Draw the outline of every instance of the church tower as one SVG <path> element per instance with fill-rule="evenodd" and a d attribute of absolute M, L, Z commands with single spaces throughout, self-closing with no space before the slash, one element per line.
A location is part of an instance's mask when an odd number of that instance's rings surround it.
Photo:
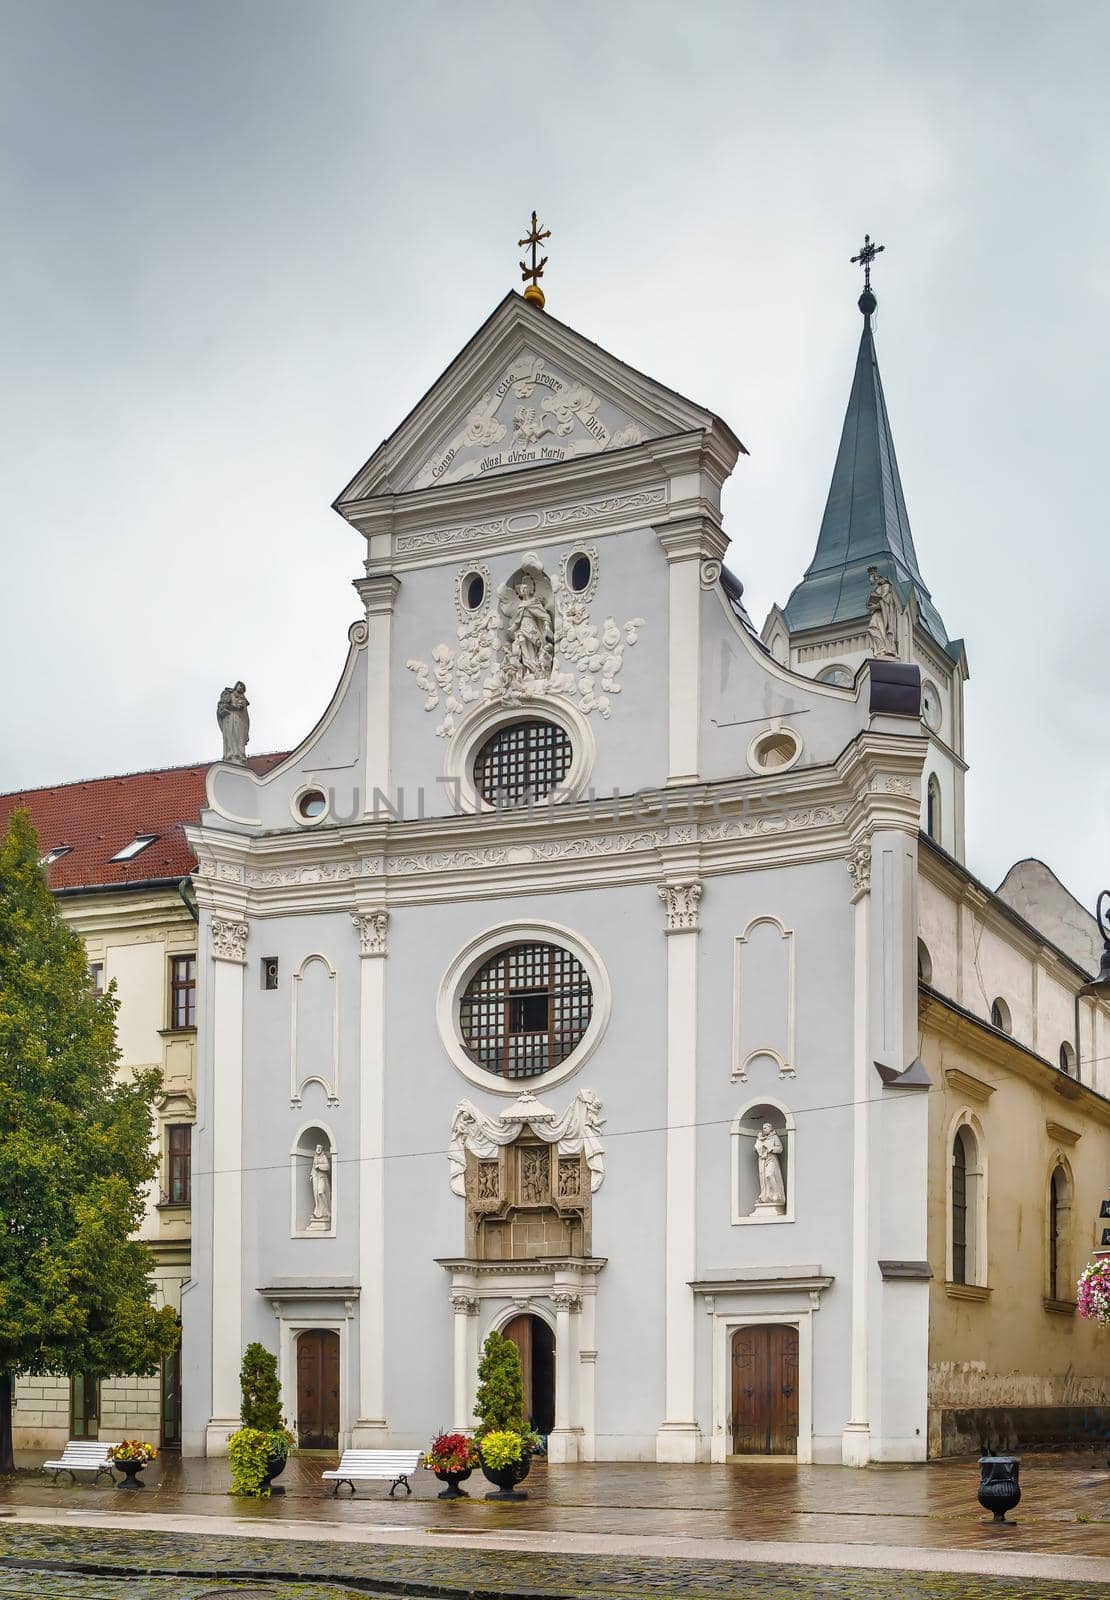
<path fill-rule="evenodd" d="M 922 829 L 960 861 L 964 855 L 964 739 L 963 684 L 968 674 L 963 639 L 950 639 L 923 577 L 913 541 L 875 349 L 872 318 L 878 302 L 870 286 L 870 265 L 881 248 L 867 238 L 855 261 L 864 266 L 866 284 L 858 302 L 864 321 L 837 457 L 814 556 L 784 608 L 773 606 L 761 635 L 778 663 L 823 682 L 849 687 L 866 660 L 887 657 L 918 665 L 922 681 L 922 722 L 931 742 L 922 787 Z"/>

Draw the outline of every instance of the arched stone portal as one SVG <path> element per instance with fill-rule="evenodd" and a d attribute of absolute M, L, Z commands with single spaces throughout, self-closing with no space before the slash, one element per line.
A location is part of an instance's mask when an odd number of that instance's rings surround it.
<path fill-rule="evenodd" d="M 549 1325 L 537 1315 L 523 1314 L 513 1318 L 503 1329 L 504 1336 L 516 1344 L 521 1360 L 526 1412 L 532 1426 L 537 1432 L 546 1436 L 553 1430 L 555 1421 L 555 1366 L 556 1360 L 555 1337 Z"/>

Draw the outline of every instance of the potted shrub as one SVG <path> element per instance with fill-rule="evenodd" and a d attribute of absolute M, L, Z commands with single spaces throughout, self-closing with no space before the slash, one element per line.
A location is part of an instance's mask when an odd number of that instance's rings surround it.
<path fill-rule="evenodd" d="M 259 1343 L 253 1342 L 246 1349 L 241 1367 L 241 1428 L 228 1439 L 233 1495 L 264 1497 L 273 1493 L 272 1482 L 283 1470 L 294 1438 L 281 1416 L 281 1400 L 276 1358 Z"/>
<path fill-rule="evenodd" d="M 108 1458 L 114 1467 L 123 1474 L 123 1479 L 118 1486 L 127 1489 L 139 1489 L 143 1486 L 137 1478 L 142 1469 L 157 1457 L 157 1449 L 151 1444 L 138 1440 L 124 1440 L 110 1447 L 108 1454 Z"/>
<path fill-rule="evenodd" d="M 434 1439 L 424 1458 L 425 1467 L 433 1471 L 438 1480 L 446 1483 L 448 1487 L 440 1493 L 439 1498 L 451 1499 L 465 1497 L 466 1491 L 459 1489 L 459 1484 L 468 1479 L 474 1466 L 478 1464 L 478 1452 L 473 1440 L 464 1433 L 440 1431 Z"/>
<path fill-rule="evenodd" d="M 476 1438 L 483 1474 L 497 1487 L 486 1499 L 521 1500 L 528 1497 L 515 1488 L 528 1474 L 536 1439 L 527 1426 L 524 1411 L 523 1385 L 519 1353 L 514 1343 L 493 1330 L 486 1339 L 478 1371 L 479 1382 L 474 1411 L 479 1420 Z"/>

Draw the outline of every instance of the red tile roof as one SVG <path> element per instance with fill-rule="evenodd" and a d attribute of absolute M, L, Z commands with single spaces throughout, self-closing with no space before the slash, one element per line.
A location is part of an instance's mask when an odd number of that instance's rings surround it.
<path fill-rule="evenodd" d="M 184 878 L 196 864 L 184 835 L 184 825 L 197 822 L 205 800 L 205 779 L 209 763 L 198 765 L 126 774 L 0 795 L 0 826 L 5 826 L 10 813 L 21 806 L 29 810 L 45 855 L 64 844 L 72 847 L 47 869 L 50 887 L 56 891 Z M 113 862 L 111 858 L 141 834 L 157 835 L 154 841 L 129 861 Z M 249 766 L 257 773 L 267 773 L 285 759 L 285 753 L 249 757 Z"/>

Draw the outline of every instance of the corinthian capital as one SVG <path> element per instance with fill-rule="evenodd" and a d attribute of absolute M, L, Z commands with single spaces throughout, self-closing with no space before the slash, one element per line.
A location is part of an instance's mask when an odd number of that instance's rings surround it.
<path fill-rule="evenodd" d="M 245 962 L 245 952 L 249 931 L 249 925 L 246 921 L 234 920 L 213 916 L 210 923 L 214 958 L 221 960 L 236 962 L 241 964 Z"/>
<path fill-rule="evenodd" d="M 351 913 L 351 921 L 358 931 L 360 942 L 360 953 L 362 957 L 383 956 L 387 955 L 387 935 L 389 914 L 385 909 L 375 911 Z"/>
<path fill-rule="evenodd" d="M 665 933 L 700 930 L 699 907 L 704 887 L 698 882 L 660 885 L 658 889 L 659 898 L 664 904 L 666 916 Z"/>
<path fill-rule="evenodd" d="M 853 897 L 858 897 L 868 892 L 870 888 L 871 872 L 871 850 L 869 845 L 863 844 L 852 851 L 846 863 L 853 884 Z"/>

